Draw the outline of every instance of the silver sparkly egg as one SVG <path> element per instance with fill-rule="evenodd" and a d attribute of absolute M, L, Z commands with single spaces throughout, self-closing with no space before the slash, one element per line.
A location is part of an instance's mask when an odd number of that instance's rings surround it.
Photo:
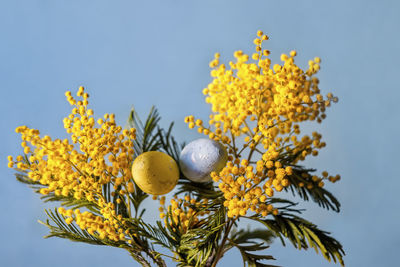
<path fill-rule="evenodd" d="M 210 173 L 214 171 L 217 172 L 221 170 L 226 164 L 228 157 L 227 151 L 223 145 L 216 141 L 209 139 L 201 138 L 203 139 L 198 139 L 191 142 L 185 146 L 180 155 L 180 166 L 181 170 L 186 177 L 191 180 L 195 182 L 207 182 L 211 180 Z"/>

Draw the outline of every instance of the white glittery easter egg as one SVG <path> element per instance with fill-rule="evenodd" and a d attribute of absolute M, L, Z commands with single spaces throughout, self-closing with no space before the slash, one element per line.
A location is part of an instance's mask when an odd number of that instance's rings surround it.
<path fill-rule="evenodd" d="M 211 180 L 210 173 L 214 171 L 217 172 L 221 170 L 225 165 L 227 161 L 228 155 L 226 150 L 224 146 L 218 142 L 210 139 L 205 139 L 201 138 L 203 139 L 198 139 L 191 142 L 185 146 L 180 155 L 180 164 L 181 170 L 186 177 L 191 180 L 195 182 L 207 182 Z"/>

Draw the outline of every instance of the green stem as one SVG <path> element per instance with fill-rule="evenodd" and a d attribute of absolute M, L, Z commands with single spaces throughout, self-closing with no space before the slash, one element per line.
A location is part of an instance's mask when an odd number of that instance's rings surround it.
<path fill-rule="evenodd" d="M 228 221 L 226 230 L 224 236 L 220 245 L 216 253 L 216 255 L 211 266 L 212 267 L 216 267 L 217 264 L 220 259 L 223 255 L 224 249 L 225 244 L 228 239 L 228 236 L 231 229 L 234 223 L 234 219 L 229 219 Z"/>
<path fill-rule="evenodd" d="M 130 255 L 138 262 L 144 267 L 151 267 L 150 263 L 147 261 L 146 260 L 141 254 L 141 253 L 135 251 L 129 250 Z"/>

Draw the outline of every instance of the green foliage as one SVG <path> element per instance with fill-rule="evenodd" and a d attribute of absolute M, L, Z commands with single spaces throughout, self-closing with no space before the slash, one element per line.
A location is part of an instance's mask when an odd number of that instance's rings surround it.
<path fill-rule="evenodd" d="M 258 255 L 253 253 L 256 251 L 261 251 L 269 248 L 269 245 L 265 244 L 271 244 L 275 236 L 272 231 L 265 229 L 255 229 L 251 230 L 249 229 L 245 230 L 241 229 L 238 231 L 231 230 L 231 236 L 228 243 L 227 248 L 236 247 L 240 252 L 242 256 L 244 266 L 248 266 L 261 267 L 278 267 L 275 265 L 271 265 L 258 262 L 264 260 L 274 260 L 276 259 L 269 255 Z M 263 242 L 257 242 L 256 240 L 259 240 Z"/>
<path fill-rule="evenodd" d="M 136 129 L 136 138 L 134 141 L 134 147 L 135 155 L 137 156 L 147 151 L 156 151 L 160 149 L 161 143 L 158 133 L 156 132 L 158 124 L 161 118 L 156 108 L 153 106 L 150 111 L 148 115 L 144 125 L 143 124 L 133 107 L 130 114 L 128 121 L 128 127 Z"/>
<path fill-rule="evenodd" d="M 313 169 L 306 169 L 300 166 L 295 166 L 293 169 L 293 174 L 286 177 L 290 182 L 290 186 L 284 190 L 288 191 L 290 189 L 293 194 L 297 193 L 301 198 L 307 201 L 311 198 L 315 202 L 320 206 L 327 209 L 332 209 L 333 211 L 340 212 L 340 204 L 338 200 L 334 197 L 332 193 L 323 188 L 318 186 L 318 183 L 313 181 L 311 178 L 311 172 L 316 171 Z M 308 188 L 304 186 L 302 187 L 299 185 L 300 183 L 313 185 L 312 189 L 308 189 Z"/>
<path fill-rule="evenodd" d="M 56 225 L 51 225 L 48 219 L 44 222 L 38 221 L 50 229 L 50 233 L 44 238 L 56 237 L 68 239 L 75 242 L 82 242 L 90 244 L 99 245 L 109 245 L 119 247 L 119 244 L 111 242 L 107 243 L 104 241 L 94 236 L 89 234 L 86 230 L 82 230 L 78 228 L 73 224 L 65 224 L 65 217 L 57 212 L 57 208 L 53 211 L 49 210 L 44 210 L 48 216 Z"/>
<path fill-rule="evenodd" d="M 132 220 L 134 227 L 137 231 L 138 235 L 150 239 L 148 240 L 152 240 L 154 245 L 159 245 L 163 247 L 168 249 L 177 245 L 176 241 L 173 237 L 169 235 L 168 230 L 164 227 L 160 221 L 157 221 L 157 226 L 153 226 L 144 222 L 142 219 L 134 219 L 136 220 Z"/>
<path fill-rule="evenodd" d="M 292 208 L 297 205 L 297 204 L 287 200 L 272 198 L 268 203 L 281 204 L 285 205 L 278 208 L 279 214 L 274 216 L 270 219 L 263 219 L 256 217 L 248 217 L 251 219 L 260 222 L 273 232 L 273 234 L 280 238 L 281 242 L 285 247 L 285 239 L 288 239 L 296 249 L 307 249 L 311 247 L 315 249 L 316 252 L 321 251 L 322 254 L 328 261 L 333 260 L 334 262 L 339 261 L 340 265 L 344 265 L 343 258 L 345 254 L 342 245 L 335 239 L 328 235 L 331 233 L 319 229 L 316 225 L 300 217 L 293 213 L 301 214 L 301 210 Z"/>
<path fill-rule="evenodd" d="M 267 244 L 271 244 L 276 236 L 270 231 L 265 229 L 252 229 L 254 230 L 246 229 L 241 229 L 237 232 L 234 228 L 231 232 L 230 242 L 237 244 L 248 243 L 257 244 L 255 240 L 259 239 L 260 240 Z"/>
<path fill-rule="evenodd" d="M 174 124 L 172 121 L 167 131 L 159 127 L 158 128 L 158 135 L 161 148 L 161 150 L 168 154 L 169 155 L 179 164 L 179 157 L 181 149 L 185 146 L 185 142 L 180 145 L 179 146 L 177 142 L 175 139 L 172 135 L 172 131 Z"/>
<path fill-rule="evenodd" d="M 52 225 L 48 219 L 44 222 L 38 221 L 49 228 L 50 232 L 45 238 L 55 237 L 67 239 L 71 241 L 77 242 L 81 242 L 94 245 L 103 245 L 121 248 L 125 249 L 129 252 L 132 257 L 144 266 L 151 266 L 149 262 L 143 257 L 142 252 L 145 252 L 153 257 L 156 253 L 153 252 L 145 241 L 143 244 L 143 240 L 136 240 L 139 242 L 130 245 L 123 241 L 116 242 L 108 239 L 100 239 L 98 236 L 89 234 L 86 230 L 80 229 L 73 224 L 69 224 L 65 223 L 65 217 L 57 212 L 57 208 L 53 211 L 49 210 L 45 210 L 46 213 L 55 225 Z M 157 260 L 155 257 L 154 260 L 157 264 Z M 157 266 L 165 266 L 160 264 Z"/>
<path fill-rule="evenodd" d="M 212 254 L 216 251 L 218 246 L 218 242 L 223 232 L 224 228 L 226 224 L 225 217 L 225 208 L 221 205 L 216 204 L 212 206 L 216 209 L 212 216 L 205 218 L 198 223 L 199 227 L 190 230 L 182 236 L 181 243 L 181 251 L 186 255 L 187 263 L 192 264 L 195 266 L 203 266 L 212 258 Z"/>
<path fill-rule="evenodd" d="M 280 154 L 279 160 L 286 166 L 291 166 L 293 170 L 293 174 L 286 176 L 290 183 L 289 187 L 284 188 L 285 191 L 291 191 L 293 195 L 297 195 L 306 201 L 312 200 L 318 204 L 321 207 L 332 210 L 338 212 L 340 211 L 340 204 L 338 200 L 334 197 L 332 193 L 323 188 L 318 186 L 318 182 L 312 181 L 312 173 L 316 171 L 315 169 L 307 169 L 302 166 L 293 164 L 294 161 L 298 156 L 301 152 L 301 151 L 296 154 L 291 154 L 287 152 Z M 305 186 L 304 185 L 311 184 L 312 188 L 310 189 Z M 302 184 L 303 186 L 299 186 Z"/>
<path fill-rule="evenodd" d="M 185 178 L 186 179 L 180 179 L 178 183 L 179 188 L 175 194 L 176 195 L 188 192 L 192 193 L 194 195 L 199 198 L 216 199 L 220 199 L 224 196 L 223 195 L 221 191 L 217 191 L 212 182 L 204 183 L 196 183 Z"/>
<path fill-rule="evenodd" d="M 88 201 L 85 199 L 76 199 L 70 196 L 66 197 L 61 195 L 60 196 L 56 196 L 53 192 L 49 193 L 49 194 L 41 196 L 41 199 L 45 202 L 60 202 L 61 206 L 67 207 L 71 209 L 74 209 L 85 208 L 89 210 L 95 214 L 100 214 L 99 212 L 99 208 L 95 203 Z"/>
<path fill-rule="evenodd" d="M 40 182 L 34 181 L 27 176 L 26 173 L 22 172 L 20 172 L 15 174 L 16 179 L 20 182 L 32 186 L 30 187 L 36 188 L 35 186 L 39 187 L 43 186 L 39 183 Z"/>

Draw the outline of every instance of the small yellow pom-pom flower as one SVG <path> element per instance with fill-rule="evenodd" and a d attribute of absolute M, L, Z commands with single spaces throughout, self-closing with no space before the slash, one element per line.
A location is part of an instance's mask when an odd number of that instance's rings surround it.
<path fill-rule="evenodd" d="M 255 53 L 252 55 L 252 59 L 254 60 L 258 60 L 259 58 L 259 54 Z"/>

